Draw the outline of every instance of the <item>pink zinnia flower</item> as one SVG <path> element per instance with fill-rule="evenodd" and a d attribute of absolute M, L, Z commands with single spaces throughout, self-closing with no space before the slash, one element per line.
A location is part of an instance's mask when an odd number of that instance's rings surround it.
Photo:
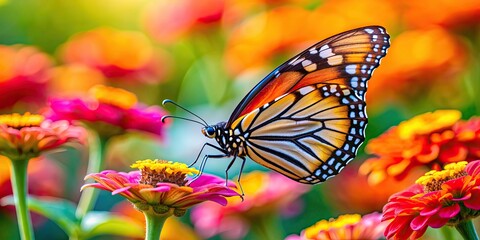
<path fill-rule="evenodd" d="M 188 168 L 186 164 L 180 163 L 175 163 L 162 160 L 144 160 L 138 161 L 132 165 L 133 169 L 138 167 L 139 171 L 132 171 L 127 173 L 108 170 L 87 175 L 85 179 L 93 178 L 97 183 L 85 184 L 82 188 L 82 190 L 88 187 L 93 187 L 112 192 L 112 195 L 118 194 L 124 197 L 132 203 L 139 210 L 143 212 L 150 212 L 162 215 L 171 215 L 180 216 L 184 215 L 187 209 L 197 204 L 207 201 L 215 202 L 223 206 L 227 204 L 227 197 L 240 196 L 233 188 L 234 184 L 229 182 L 226 187 L 224 179 L 204 173 L 193 182 L 187 175 L 192 174 L 198 174 L 198 171 L 192 168 Z"/>
<path fill-rule="evenodd" d="M 229 204 L 225 207 L 207 203 L 193 209 L 192 214 L 192 220 L 199 233 L 206 237 L 210 237 L 217 234 L 221 234 L 227 237 L 236 239 L 244 237 L 253 224 L 252 219 L 259 219 L 280 212 L 285 215 L 296 215 L 300 210 L 301 205 L 299 201 L 300 196 L 308 190 L 308 186 L 292 181 L 277 173 L 273 172 L 266 173 L 264 172 L 254 171 L 242 177 L 241 182 L 245 195 L 243 200 L 236 198 L 229 199 Z"/>
<path fill-rule="evenodd" d="M 44 120 L 44 116 L 27 113 L 23 115 L 17 114 L 0 115 L 0 155 L 6 156 L 12 160 L 18 160 L 16 159 L 26 160 L 37 157 L 43 152 L 55 149 L 67 143 L 75 142 L 79 142 L 83 140 L 85 135 L 83 128 L 70 125 L 67 121 L 58 121 Z"/>
<path fill-rule="evenodd" d="M 385 236 L 390 239 L 408 239 L 406 238 L 416 239 L 420 237 L 424 234 L 428 227 L 439 228 L 445 225 L 455 226 L 480 215 L 480 160 L 469 162 L 465 162 L 453 163 L 446 165 L 444 170 L 440 171 L 432 170 L 417 180 L 417 184 L 402 192 L 397 193 L 390 198 L 388 203 L 384 207 L 382 221 L 390 221 L 385 231 Z"/>
<path fill-rule="evenodd" d="M 52 66 L 52 62 L 48 55 L 39 51 L 37 48 L 30 46 L 22 46 L 18 45 L 14 46 L 6 46 L 0 45 L 0 108 L 10 108 L 18 102 L 37 103 L 43 103 L 46 99 L 46 91 L 47 83 L 50 77 L 49 70 Z"/>
<path fill-rule="evenodd" d="M 352 240 L 371 239 L 382 239 L 386 224 L 381 222 L 382 217 L 380 213 L 376 212 L 362 216 L 358 214 L 348 214 L 339 216 L 337 219 L 321 220 L 312 226 L 305 229 L 300 236 L 292 235 L 286 238 L 286 240 L 325 240 L 348 239 Z"/>
<path fill-rule="evenodd" d="M 97 85 L 91 89 L 89 98 L 57 99 L 50 100 L 50 108 L 44 114 L 48 119 L 57 120 L 80 121 L 85 124 L 94 129 L 102 136 L 111 136 L 121 134 L 128 130 L 135 130 L 150 133 L 160 137 L 162 136 L 165 125 L 160 120 L 166 113 L 163 109 L 157 106 L 153 106 L 149 107 L 137 102 L 137 97 L 132 93 L 125 90 L 101 85 Z"/>

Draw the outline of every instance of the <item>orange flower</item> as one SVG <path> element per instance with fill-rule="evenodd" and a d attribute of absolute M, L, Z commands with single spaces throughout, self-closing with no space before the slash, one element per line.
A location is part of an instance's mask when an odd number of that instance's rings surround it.
<path fill-rule="evenodd" d="M 298 236 L 293 235 L 286 238 L 286 240 L 333 240 L 348 239 L 352 240 L 371 239 L 382 239 L 386 224 L 381 222 L 381 214 L 376 212 L 362 216 L 358 214 L 348 214 L 339 216 L 337 219 L 321 220 L 312 226 L 307 228 Z"/>
<path fill-rule="evenodd" d="M 369 83 L 369 96 L 375 99 L 402 98 L 408 100 L 414 99 L 420 95 L 425 95 L 425 91 L 448 92 L 452 92 L 452 81 L 455 81 L 467 66 L 467 52 L 463 43 L 445 30 L 437 28 L 426 30 L 415 30 L 403 32 L 393 39 L 387 56 L 382 62 L 382 67 L 377 70 L 373 78 Z M 385 101 L 372 101 L 372 103 L 379 102 Z"/>
<path fill-rule="evenodd" d="M 419 166 L 427 166 L 432 169 L 439 169 L 447 163 L 462 161 L 471 161 L 480 157 L 480 118 L 473 118 L 468 121 L 460 121 L 461 113 L 455 110 L 439 110 L 432 113 L 423 114 L 403 122 L 396 127 L 393 127 L 383 134 L 375 139 L 371 140 L 366 147 L 366 151 L 377 156 L 368 160 L 361 166 L 360 171 L 363 174 L 369 174 L 369 181 L 372 183 L 378 183 L 384 180 L 388 176 L 392 176 L 398 179 L 402 179 L 413 168 Z"/>
<path fill-rule="evenodd" d="M 223 15 L 225 4 L 225 0 L 179 0 L 175 1 L 157 1 L 152 4 L 154 5 L 148 5 L 145 12 L 145 24 L 147 29 L 158 41 L 165 42 L 171 42 L 179 38 L 197 28 L 201 28 L 213 23 L 216 23 L 220 21 Z"/>
<path fill-rule="evenodd" d="M 10 107 L 20 101 L 32 103 L 36 103 L 44 101 L 46 96 L 46 88 L 49 77 L 49 68 L 51 67 L 52 63 L 49 57 L 34 47 L 28 46 L 0 46 L 0 108 Z"/>
<path fill-rule="evenodd" d="M 153 82 L 161 80 L 165 70 L 158 67 L 164 65 L 158 63 L 160 56 L 156 56 L 153 47 L 146 36 L 139 32 L 127 31 L 122 31 L 110 28 L 99 28 L 74 35 L 61 49 L 62 58 L 68 63 L 74 63 L 83 64 L 101 71 L 107 78 L 114 79 L 119 79 L 145 81 Z"/>
<path fill-rule="evenodd" d="M 67 143 L 82 141 L 85 135 L 83 128 L 72 126 L 66 121 L 59 121 L 53 122 L 49 120 L 44 120 L 44 116 L 27 113 L 23 115 L 17 114 L 0 115 L 0 154 L 7 157 L 12 160 L 27 160 L 38 157 L 43 152 L 57 148 Z"/>
<path fill-rule="evenodd" d="M 52 79 L 50 83 L 50 91 L 52 95 L 59 96 L 78 96 L 85 93 L 89 89 L 95 85 L 104 84 L 106 80 L 102 73 L 98 70 L 81 64 L 68 64 L 66 65 L 59 66 L 52 69 Z"/>
<path fill-rule="evenodd" d="M 369 0 L 360 2 L 351 0 L 342 0 L 338 1 L 326 1 L 316 9 L 312 11 L 291 5 L 280 6 L 260 13 L 249 18 L 233 30 L 228 41 L 225 57 L 229 71 L 236 75 L 246 69 L 249 70 L 263 67 L 273 60 L 277 60 L 278 56 L 282 54 L 291 55 L 300 51 L 312 44 L 332 35 L 357 27 L 381 23 L 389 30 L 395 23 L 398 17 L 398 12 L 392 4 L 387 1 Z M 371 14 L 371 9 L 376 9 L 376 14 Z"/>
<path fill-rule="evenodd" d="M 438 25 L 449 28 L 462 28 L 467 29 L 472 27 L 479 26 L 480 16 L 480 5 L 478 0 L 462 0 L 460 5 L 458 1 L 452 0 L 427 0 L 425 1 L 403 1 L 405 9 L 405 20 L 410 26 L 417 27 L 431 27 L 431 25 Z"/>

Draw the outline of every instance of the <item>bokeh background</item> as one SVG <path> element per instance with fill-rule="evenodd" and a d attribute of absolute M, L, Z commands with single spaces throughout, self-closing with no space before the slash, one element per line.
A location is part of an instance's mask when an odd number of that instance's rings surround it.
<path fill-rule="evenodd" d="M 84 96 L 90 87 L 100 84 L 123 88 L 135 93 L 140 101 L 150 105 L 160 105 L 163 99 L 170 98 L 201 116 L 209 123 L 225 121 L 243 96 L 270 71 L 293 55 L 314 43 L 336 33 L 371 24 L 384 26 L 392 37 L 389 52 L 370 81 L 367 96 L 369 120 L 367 140 L 378 136 L 390 127 L 421 113 L 442 109 L 456 109 L 462 112 L 463 120 L 480 113 L 480 0 L 466 0 L 417 1 L 369 0 L 364 1 L 342 0 L 177 0 L 104 0 L 100 1 L 82 0 L 69 1 L 53 0 L 0 0 L 0 113 L 23 112 L 41 112 L 50 98 Z M 326 219 L 346 213 L 367 213 L 380 210 L 391 194 L 411 184 L 422 170 L 413 173 L 400 182 L 391 178 L 374 187 L 369 185 L 365 176 L 357 174 L 359 166 L 368 157 L 361 148 L 357 158 L 341 174 L 323 184 L 309 187 L 288 214 L 279 214 L 283 237 L 294 234 L 321 219 Z M 131 163 L 139 159 L 158 158 L 189 163 L 193 161 L 201 147 L 207 141 L 201 133 L 199 124 L 178 120 L 170 124 L 161 140 L 141 134 L 132 133 L 113 139 L 108 148 L 107 169 L 128 171 Z M 86 170 L 87 150 L 79 148 L 56 154 L 61 160 L 52 160 L 47 156 L 31 163 L 29 171 L 31 195 L 52 196 L 77 201 Z M 52 222 L 38 215 L 33 215 L 37 239 L 67 239 L 62 230 Z M 0 239 L 18 239 L 13 207 L 0 207 Z M 188 214 L 172 224 L 171 232 L 190 232 L 192 239 L 210 238 L 215 239 L 229 238 L 221 235 L 207 236 L 194 230 L 192 217 Z M 122 199 L 102 192 L 95 210 L 110 210 L 127 213 L 128 205 L 121 205 Z M 0 197 L 11 194 L 8 161 L 0 158 Z M 229 159 L 210 159 L 205 168 L 206 172 L 223 176 Z M 170 105 L 163 107 L 173 115 L 189 117 L 185 112 Z M 249 160 L 244 171 L 267 170 Z M 236 163 L 230 172 L 230 177 L 238 174 L 240 163 Z"/>

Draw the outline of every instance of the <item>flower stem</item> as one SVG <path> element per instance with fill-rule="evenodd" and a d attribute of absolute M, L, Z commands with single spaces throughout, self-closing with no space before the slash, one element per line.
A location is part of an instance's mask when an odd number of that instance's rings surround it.
<path fill-rule="evenodd" d="M 463 221 L 461 222 L 457 225 L 455 227 L 460 234 L 462 235 L 463 239 L 468 240 L 479 240 L 478 234 L 477 234 L 474 226 L 472 220 L 466 220 L 468 221 Z"/>
<path fill-rule="evenodd" d="M 160 239 L 161 232 L 163 228 L 165 222 L 170 215 L 161 215 L 144 212 L 145 217 L 146 221 L 146 233 L 145 240 L 156 240 Z"/>
<path fill-rule="evenodd" d="M 278 220 L 277 216 L 274 214 L 266 214 L 264 215 L 257 216 L 251 218 L 251 228 L 253 236 L 254 239 L 258 239 L 271 240 L 282 239 L 282 233 L 278 230 L 282 229 Z"/>
<path fill-rule="evenodd" d="M 17 217 L 18 222 L 19 224 L 21 239 L 25 240 L 29 240 L 34 239 L 33 230 L 30 215 L 28 210 L 27 201 L 28 190 L 27 173 L 27 168 L 29 160 L 23 159 L 16 159 L 11 161 L 12 165 L 11 173 L 12 177 L 12 186 Z"/>
<path fill-rule="evenodd" d="M 89 159 L 87 171 L 87 174 L 100 172 L 104 168 L 105 150 L 106 144 L 109 140 L 100 138 L 97 134 L 91 132 L 89 139 Z M 76 210 L 76 214 L 77 218 L 82 219 L 89 211 L 93 209 L 99 193 L 98 189 L 92 188 L 88 188 L 83 190 Z"/>

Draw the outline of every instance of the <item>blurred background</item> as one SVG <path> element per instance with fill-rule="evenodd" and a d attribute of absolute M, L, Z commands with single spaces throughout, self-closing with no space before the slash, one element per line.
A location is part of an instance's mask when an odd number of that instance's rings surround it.
<path fill-rule="evenodd" d="M 274 68 L 305 48 L 327 37 L 350 29 L 367 25 L 383 25 L 392 37 L 389 52 L 370 81 L 367 96 L 369 123 L 367 130 L 367 141 L 402 121 L 418 114 L 439 109 L 456 109 L 461 111 L 465 120 L 480 113 L 480 0 L 464 0 L 461 4 L 453 0 L 400 1 L 380 0 L 355 1 L 351 0 L 176 0 L 104 0 L 100 1 L 82 0 L 67 1 L 55 0 L 0 0 L 0 113 L 23 112 L 40 112 L 50 98 L 82 96 L 94 85 L 102 84 L 126 89 L 136 94 L 139 100 L 148 105 L 160 105 L 163 99 L 169 98 L 201 116 L 210 124 L 227 120 L 236 105 L 248 91 Z M 346 213 L 368 213 L 381 210 L 389 195 L 413 183 L 418 172 L 400 182 L 388 180 L 375 187 L 369 186 L 365 176 L 358 175 L 358 167 L 367 157 L 362 148 L 357 158 L 337 177 L 323 184 L 310 187 L 295 204 L 295 214 L 281 214 L 280 221 L 284 236 L 295 234 L 318 221 Z M 193 161 L 201 147 L 207 140 L 200 131 L 200 125 L 179 120 L 170 124 L 161 140 L 137 133 L 122 135 L 110 143 L 106 169 L 129 171 L 129 165 L 137 159 L 158 158 L 189 163 Z M 64 198 L 77 202 L 86 169 L 87 153 L 84 149 L 70 149 L 55 156 L 61 161 L 47 157 L 32 162 L 29 171 L 31 194 Z M 33 215 L 37 239 L 67 239 L 61 229 L 47 219 Z M 0 239 L 18 239 L 16 223 L 13 207 L 0 207 L 0 227 L 13 231 L 0 231 Z M 0 158 L 0 197 L 11 194 L 8 161 Z M 127 209 L 115 205 L 123 200 L 102 191 L 96 210 Z M 220 235 L 207 236 L 194 232 L 191 218 L 188 214 L 180 219 L 177 227 L 190 230 L 193 239 L 209 238 L 213 239 L 234 238 Z M 229 159 L 210 159 L 205 168 L 206 172 L 224 176 Z M 174 115 L 190 117 L 185 112 L 170 105 L 163 108 Z M 267 170 L 249 160 L 244 171 Z M 239 162 L 230 170 L 230 177 L 238 174 Z"/>

